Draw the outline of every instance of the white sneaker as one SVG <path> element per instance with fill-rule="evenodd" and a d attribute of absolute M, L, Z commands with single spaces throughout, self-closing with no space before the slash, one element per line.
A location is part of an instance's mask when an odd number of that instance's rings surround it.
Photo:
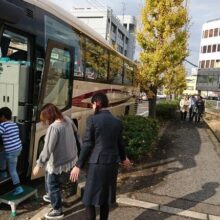
<path fill-rule="evenodd" d="M 46 213 L 44 217 L 47 219 L 62 219 L 64 216 L 63 212 L 61 211 L 63 210 L 57 210 L 51 209 L 47 214 Z"/>

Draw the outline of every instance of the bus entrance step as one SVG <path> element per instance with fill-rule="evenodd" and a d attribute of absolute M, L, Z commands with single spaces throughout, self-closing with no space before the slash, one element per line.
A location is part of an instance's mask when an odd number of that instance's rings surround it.
<path fill-rule="evenodd" d="M 11 191 L 5 194 L 1 195 L 0 196 L 0 204 L 2 203 L 10 205 L 11 209 L 11 214 L 14 218 L 16 215 L 16 208 L 20 203 L 34 195 L 37 199 L 38 197 L 37 189 L 35 189 L 29 186 L 26 186 L 22 185 L 24 192 L 22 194 L 15 196 L 13 195 L 13 191 Z"/>

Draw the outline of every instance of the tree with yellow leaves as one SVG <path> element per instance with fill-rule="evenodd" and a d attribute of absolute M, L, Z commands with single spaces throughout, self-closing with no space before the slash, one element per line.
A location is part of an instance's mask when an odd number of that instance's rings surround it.
<path fill-rule="evenodd" d="M 169 78 L 172 70 L 181 65 L 188 54 L 187 48 L 188 32 L 186 25 L 189 23 L 187 10 L 184 6 L 184 0 L 145 0 L 145 3 L 142 9 L 141 20 L 141 26 L 139 31 L 137 34 L 137 40 L 142 49 L 140 56 L 139 76 L 137 77 L 138 78 L 142 88 L 149 88 L 153 95 L 149 100 L 149 116 L 155 117 L 155 112 L 157 89 L 162 86 L 168 88 Z M 181 78 L 176 77 L 175 79 L 179 79 L 184 81 L 184 78 L 180 77 Z M 178 70 L 174 72 L 178 74 Z"/>

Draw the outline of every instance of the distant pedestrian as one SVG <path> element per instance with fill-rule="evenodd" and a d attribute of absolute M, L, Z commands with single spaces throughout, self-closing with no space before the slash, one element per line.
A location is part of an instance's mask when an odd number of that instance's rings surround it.
<path fill-rule="evenodd" d="M 13 195 L 15 196 L 19 195 L 24 192 L 23 188 L 20 184 L 20 180 L 17 171 L 17 165 L 18 157 L 20 154 L 22 150 L 22 145 L 21 140 L 19 134 L 19 129 L 16 123 L 15 123 L 11 121 L 12 117 L 12 111 L 7 107 L 2 107 L 0 110 L 0 133 L 3 143 L 4 149 L 0 154 L 0 176 L 2 177 L 6 177 L 7 173 L 6 169 L 8 166 L 8 170 L 12 180 L 14 186 L 14 190 Z"/>
<path fill-rule="evenodd" d="M 193 94 L 189 99 L 189 120 L 192 121 L 193 121 L 194 118 L 196 113 L 196 101 L 197 101 L 195 96 Z"/>
<path fill-rule="evenodd" d="M 182 97 L 182 99 L 180 101 L 180 105 L 179 103 L 180 108 L 181 120 L 184 121 L 186 120 L 188 109 L 189 111 L 189 101 L 187 96 L 186 96 Z"/>
<path fill-rule="evenodd" d="M 197 124 L 199 123 L 203 113 L 204 113 L 205 109 L 205 104 L 203 99 L 202 96 L 199 96 L 197 102 L 196 100 L 196 105 L 197 111 L 195 117 L 195 123 Z"/>
<path fill-rule="evenodd" d="M 66 116 L 63 116 L 59 109 L 54 105 L 49 103 L 44 106 L 41 111 L 40 118 L 42 122 L 49 125 L 46 133 L 44 146 L 42 151 L 37 161 L 37 164 L 33 170 L 33 174 L 37 175 L 42 167 L 46 167 L 45 176 L 45 189 L 47 194 L 43 198 L 44 200 L 51 203 L 53 209 L 48 213 L 44 216 L 48 219 L 55 219 L 63 217 L 62 207 L 61 192 L 61 184 L 66 182 L 69 178 L 69 172 L 75 164 L 77 160 L 77 149 L 73 126 L 75 126 L 71 120 L 71 119 Z"/>
<path fill-rule="evenodd" d="M 86 208 L 86 220 L 96 220 L 96 213 L 95 206 L 100 206 L 100 220 L 107 220 L 109 213 L 109 205 L 116 202 L 116 188 L 119 163 L 121 161 L 124 167 L 128 168 L 131 164 L 125 153 L 125 149 L 122 140 L 122 124 L 120 120 L 116 118 L 106 109 L 108 106 L 108 99 L 106 95 L 101 93 L 98 93 L 93 96 L 91 100 L 94 112 L 94 115 L 90 116 L 87 121 L 86 130 L 80 155 L 75 167 L 71 171 L 70 179 L 74 182 L 78 180 L 80 171 L 84 165 L 88 158 L 89 165 L 84 194 L 82 200 Z"/>

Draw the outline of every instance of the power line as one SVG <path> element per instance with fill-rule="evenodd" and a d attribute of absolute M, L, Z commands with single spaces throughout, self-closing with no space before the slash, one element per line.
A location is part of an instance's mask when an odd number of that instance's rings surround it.
<path fill-rule="evenodd" d="M 183 60 L 193 66 L 198 68 L 199 67 L 186 59 Z"/>

